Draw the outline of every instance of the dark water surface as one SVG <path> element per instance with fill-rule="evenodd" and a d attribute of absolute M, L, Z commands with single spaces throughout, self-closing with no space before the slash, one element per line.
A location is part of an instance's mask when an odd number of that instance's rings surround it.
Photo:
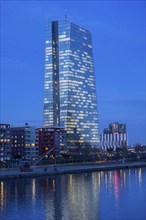
<path fill-rule="evenodd" d="M 119 219 L 124 220 L 146 220 L 146 168 L 137 168 L 139 169 L 134 169 L 103 172 L 94 172 L 88 173 L 59 175 L 52 177 L 43 177 L 20 179 L 13 179 L 0 181 L 0 219 L 3 220 L 115 220 Z"/>

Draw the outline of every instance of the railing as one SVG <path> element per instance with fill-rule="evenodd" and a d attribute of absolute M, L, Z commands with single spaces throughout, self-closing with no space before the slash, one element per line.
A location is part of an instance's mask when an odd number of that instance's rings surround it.
<path fill-rule="evenodd" d="M 52 147 L 50 150 L 46 151 L 43 155 L 38 158 L 38 160 L 30 167 L 32 168 L 42 160 L 45 156 L 49 154 L 54 150 L 59 150 L 63 147 L 55 148 L 57 147 Z"/>
<path fill-rule="evenodd" d="M 52 148 L 44 153 L 31 167 L 33 167 L 41 161 L 44 157 L 52 152 L 55 148 L 54 146 L 53 148 Z"/>

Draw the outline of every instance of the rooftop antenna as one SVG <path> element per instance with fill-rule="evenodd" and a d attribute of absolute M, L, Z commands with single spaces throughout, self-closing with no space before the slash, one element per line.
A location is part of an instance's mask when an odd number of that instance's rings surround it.
<path fill-rule="evenodd" d="M 68 20 L 67 15 L 67 10 L 65 8 L 65 21 L 67 21 Z"/>

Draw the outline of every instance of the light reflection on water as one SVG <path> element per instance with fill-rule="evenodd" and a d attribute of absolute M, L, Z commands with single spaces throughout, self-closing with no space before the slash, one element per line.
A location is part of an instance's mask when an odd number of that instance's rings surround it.
<path fill-rule="evenodd" d="M 76 174 L 70 174 L 47 177 L 6 180 L 0 181 L 0 219 L 9 220 L 26 220 L 68 220 L 98 220 L 111 219 L 115 220 L 119 219 L 126 220 L 144 220 L 146 216 L 145 210 L 146 202 L 146 188 L 146 168 L 138 168 L 140 169 L 119 170 L 104 172 L 95 172 Z"/>

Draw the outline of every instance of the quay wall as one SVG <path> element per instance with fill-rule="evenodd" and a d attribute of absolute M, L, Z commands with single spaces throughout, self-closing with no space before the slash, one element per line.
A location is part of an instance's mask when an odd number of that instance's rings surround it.
<path fill-rule="evenodd" d="M 146 162 L 134 162 L 136 163 L 120 164 L 111 164 L 103 165 L 105 164 L 100 165 L 98 164 L 94 165 L 89 164 L 79 165 L 75 165 L 75 164 L 67 166 L 68 165 L 57 165 L 54 167 L 53 165 L 49 166 L 41 166 L 35 167 L 32 171 L 28 172 L 21 172 L 18 168 L 16 169 L 3 169 L 5 170 L 0 169 L 0 180 L 16 178 L 26 178 L 31 177 L 31 178 L 43 176 L 56 175 L 67 174 L 78 173 L 89 172 L 93 172 L 98 171 L 96 172 L 104 171 L 117 170 L 124 169 L 139 168 L 146 167 Z"/>

